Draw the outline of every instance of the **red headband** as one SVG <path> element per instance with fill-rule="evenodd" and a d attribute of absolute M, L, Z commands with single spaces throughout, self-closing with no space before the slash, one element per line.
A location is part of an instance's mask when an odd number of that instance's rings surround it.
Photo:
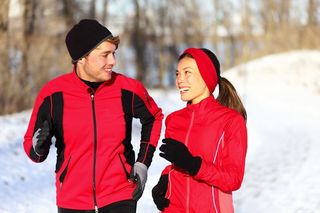
<path fill-rule="evenodd" d="M 186 53 L 191 55 L 195 60 L 196 62 L 201 75 L 207 86 L 211 94 L 214 90 L 218 82 L 218 79 L 215 67 L 208 55 L 203 51 L 201 49 L 193 48 L 189 48 L 184 51 L 184 55 Z"/>

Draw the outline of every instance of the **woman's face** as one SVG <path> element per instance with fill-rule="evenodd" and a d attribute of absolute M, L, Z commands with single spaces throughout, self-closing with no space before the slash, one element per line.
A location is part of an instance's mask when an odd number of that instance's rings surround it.
<path fill-rule="evenodd" d="M 193 104 L 199 103 L 202 100 L 210 96 L 210 93 L 201 75 L 195 60 L 193 58 L 189 57 L 184 57 L 179 61 L 178 66 L 176 72 L 176 87 L 179 89 L 181 98 L 184 101 L 189 101 Z"/>

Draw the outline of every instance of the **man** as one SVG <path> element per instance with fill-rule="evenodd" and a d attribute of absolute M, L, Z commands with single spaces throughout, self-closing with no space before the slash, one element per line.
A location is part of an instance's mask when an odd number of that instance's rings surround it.
<path fill-rule="evenodd" d="M 57 149 L 56 176 L 56 183 L 58 213 L 86 212 L 119 213 L 131 213 L 136 212 L 136 202 L 142 195 L 147 178 L 147 170 L 150 165 L 160 134 L 163 116 L 162 112 L 140 82 L 117 73 L 111 70 L 116 65 L 115 52 L 119 43 L 119 36 L 114 37 L 108 29 L 95 20 L 83 19 L 68 32 L 65 42 L 75 67 L 72 72 L 61 76 L 47 83 L 41 90 L 36 100 L 24 141 L 24 149 L 28 156 L 35 162 L 41 162 L 45 160 L 49 152 L 52 136 L 56 138 L 55 145 Z M 139 118 L 142 126 L 140 148 L 136 159 L 131 142 L 132 118 Z"/>

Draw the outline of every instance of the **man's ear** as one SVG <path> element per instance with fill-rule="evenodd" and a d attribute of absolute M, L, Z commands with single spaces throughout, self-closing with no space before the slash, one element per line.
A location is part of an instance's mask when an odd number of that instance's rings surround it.
<path fill-rule="evenodd" d="M 85 57 L 82 58 L 77 61 L 77 64 L 84 64 L 85 59 L 86 61 Z"/>

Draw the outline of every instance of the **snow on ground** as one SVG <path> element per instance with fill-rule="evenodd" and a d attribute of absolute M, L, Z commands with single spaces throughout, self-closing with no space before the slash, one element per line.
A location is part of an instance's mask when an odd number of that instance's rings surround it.
<path fill-rule="evenodd" d="M 314 51 L 299 51 L 265 57 L 228 71 L 225 75 L 231 80 L 244 98 L 248 113 L 249 146 L 245 178 L 241 190 L 235 193 L 236 211 L 242 213 L 253 212 L 258 213 L 263 212 L 286 213 L 313 213 L 320 212 L 320 162 L 320 144 L 318 143 L 320 136 L 319 128 L 320 124 L 320 52 Z"/>
<path fill-rule="evenodd" d="M 320 212 L 320 164 L 320 144 L 318 140 L 320 136 L 319 128 L 320 124 L 320 51 L 295 51 L 287 53 L 267 56 L 229 70 L 223 74 L 233 83 L 242 97 L 248 113 L 248 132 L 249 138 L 246 171 L 243 185 L 234 195 L 235 208 L 237 213 L 315 213 Z M 0 163 L 1 167 L 0 180 L 0 213 L 7 213 L 52 213 L 56 212 L 54 180 L 55 149 L 51 147 L 51 152 L 48 158 L 44 163 L 36 164 L 30 161 L 24 153 L 22 143 L 31 110 L 11 115 L 0 116 Z M 145 191 L 138 205 L 138 213 L 151 213 L 157 211 L 152 201 L 151 192 L 152 187 L 157 183 L 160 173 L 167 162 L 158 156 L 157 150 L 153 162 L 149 170 L 149 176 Z M 169 89 L 165 91 L 151 90 L 150 93 L 161 107 L 165 115 L 185 105 L 179 99 L 177 91 Z M 133 141 L 139 141 L 140 126 L 138 122 L 134 122 L 134 130 Z"/>

